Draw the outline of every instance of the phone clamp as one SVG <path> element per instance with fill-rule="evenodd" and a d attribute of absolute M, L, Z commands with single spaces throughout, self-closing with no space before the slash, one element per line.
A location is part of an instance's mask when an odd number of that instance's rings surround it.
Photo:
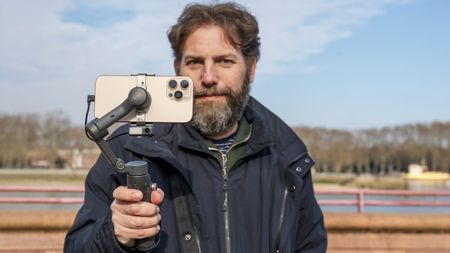
<path fill-rule="evenodd" d="M 144 108 L 139 110 L 138 108 L 136 111 L 136 117 L 137 121 L 133 123 L 130 124 L 129 131 L 129 135 L 136 136 L 149 136 L 153 135 L 153 124 L 151 123 L 146 123 L 145 120 L 146 111 L 144 106 Z M 155 76 L 154 74 L 140 73 L 131 76 L 136 76 L 137 78 L 136 87 L 140 87 L 146 90 L 147 90 L 147 86 L 146 79 L 147 76 Z"/>
<path fill-rule="evenodd" d="M 152 136 L 153 134 L 153 124 L 150 123 L 150 124 L 139 125 L 138 123 L 130 123 L 129 130 L 129 135 L 134 136 Z"/>

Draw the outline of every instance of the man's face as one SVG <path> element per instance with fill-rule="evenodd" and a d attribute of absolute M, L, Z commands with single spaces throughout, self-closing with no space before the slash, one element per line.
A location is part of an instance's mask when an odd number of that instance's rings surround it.
<path fill-rule="evenodd" d="M 193 79 L 195 96 L 194 105 L 194 115 L 191 124 L 195 127 L 203 134 L 209 137 L 214 137 L 224 133 L 235 127 L 245 106 L 248 99 L 249 88 L 249 84 L 253 79 L 255 67 L 256 63 L 252 63 L 248 70 L 244 58 L 240 50 L 233 47 L 230 43 L 220 27 L 214 26 L 208 26 L 199 28 L 189 35 L 185 44 L 178 74 L 188 76 Z"/>

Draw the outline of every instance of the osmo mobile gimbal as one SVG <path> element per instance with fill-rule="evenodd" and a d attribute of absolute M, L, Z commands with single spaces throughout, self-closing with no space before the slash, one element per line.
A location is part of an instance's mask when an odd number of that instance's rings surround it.
<path fill-rule="evenodd" d="M 148 165 L 146 161 L 131 161 L 127 162 L 117 157 L 104 139 L 109 134 L 108 128 L 123 118 L 131 112 L 136 111 L 138 122 L 130 126 L 129 131 L 130 135 L 152 135 L 152 124 L 145 123 L 145 112 L 149 111 L 152 100 L 149 91 L 152 87 L 147 88 L 146 80 L 152 80 L 156 83 L 167 83 L 167 86 L 159 86 L 163 88 L 153 89 L 154 94 L 164 94 L 154 98 L 156 102 L 155 108 L 162 108 L 159 103 L 165 103 L 164 106 L 173 108 L 172 113 L 177 113 L 177 108 L 187 108 L 192 112 L 192 80 L 186 77 L 157 77 L 144 74 L 140 74 L 129 77 L 136 78 L 138 84 L 129 91 L 128 96 L 122 103 L 104 115 L 89 122 L 85 127 L 85 131 L 89 138 L 95 142 L 109 163 L 117 173 L 127 173 L 127 187 L 140 190 L 143 194 L 143 201 L 150 201 L 151 191 L 156 190 L 156 184 L 152 183 L 151 177 L 148 171 Z M 141 251 L 147 251 L 156 246 L 158 239 L 158 235 L 154 237 L 141 239 L 136 240 L 136 248 Z M 88 112 L 90 103 L 95 100 L 95 96 L 88 96 Z M 188 119 L 192 116 L 185 113 L 186 110 L 180 110 Z M 171 122 L 182 122 L 172 118 L 168 117 Z M 111 81 L 116 80 L 125 80 L 115 76 Z M 161 113 L 163 120 L 168 119 Z M 164 89 L 164 92 L 159 92 Z"/>

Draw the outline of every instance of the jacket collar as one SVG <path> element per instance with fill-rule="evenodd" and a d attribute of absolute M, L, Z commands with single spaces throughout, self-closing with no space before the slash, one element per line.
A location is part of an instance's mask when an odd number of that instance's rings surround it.
<path fill-rule="evenodd" d="M 259 151 L 268 146 L 274 145 L 274 135 L 270 133 L 269 126 L 272 123 L 270 118 L 264 117 L 263 112 L 263 108 L 261 108 L 261 104 L 252 97 L 250 97 L 248 104 L 244 112 L 244 115 L 249 123 L 252 125 L 252 134 L 249 141 L 249 148 L 255 153 Z"/>

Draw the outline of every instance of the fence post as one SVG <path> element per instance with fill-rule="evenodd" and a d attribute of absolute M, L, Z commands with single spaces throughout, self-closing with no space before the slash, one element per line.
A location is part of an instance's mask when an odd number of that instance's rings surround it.
<path fill-rule="evenodd" d="M 357 197 L 358 205 L 357 209 L 358 213 L 360 213 L 364 212 L 364 191 L 362 190 L 358 190 Z"/>

